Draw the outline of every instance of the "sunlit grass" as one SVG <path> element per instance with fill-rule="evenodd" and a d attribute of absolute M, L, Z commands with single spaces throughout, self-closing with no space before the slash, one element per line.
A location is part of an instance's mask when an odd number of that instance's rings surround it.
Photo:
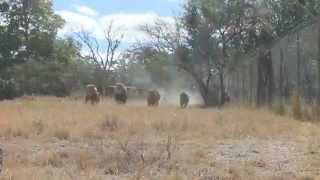
<path fill-rule="evenodd" d="M 24 163 L 9 152 L 7 168 L 2 179 L 10 179 L 11 175 L 15 179 L 85 179 L 91 174 L 93 179 L 98 179 L 103 176 L 99 170 L 106 171 L 104 175 L 109 174 L 123 180 L 126 174 L 130 177 L 140 177 L 143 173 L 148 174 L 155 163 L 168 163 L 161 168 L 168 169 L 159 173 L 163 179 L 176 179 L 186 177 L 173 162 L 177 162 L 184 167 L 189 167 L 188 171 L 194 171 L 193 166 L 211 167 L 215 164 L 214 159 L 210 159 L 212 149 L 207 149 L 219 142 L 234 140 L 240 141 L 252 138 L 263 140 L 302 141 L 320 135 L 320 129 L 318 124 L 296 120 L 289 116 L 281 116 L 266 109 L 259 110 L 244 106 L 230 105 L 223 109 L 208 109 L 194 108 L 180 109 L 179 107 L 162 105 L 158 108 L 152 108 L 146 107 L 145 103 L 134 103 L 126 105 L 117 105 L 110 100 L 104 100 L 101 104 L 94 106 L 84 104 L 83 100 L 64 99 L 48 97 L 41 97 L 33 99 L 20 99 L 13 101 L 5 101 L 0 103 L 0 134 L 3 138 L 4 144 L 16 143 L 16 146 L 10 145 L 11 149 L 17 153 L 28 154 L 28 158 L 22 158 Z M 317 152 L 319 146 L 312 141 L 312 146 L 306 144 L 306 152 L 308 148 L 312 153 Z M 52 149 L 53 143 L 58 143 L 64 142 L 60 149 L 67 148 L 68 152 Z M 32 150 L 35 145 L 48 150 L 42 153 Z M 222 176 L 232 176 L 220 168 L 216 167 Z M 240 166 L 236 172 L 240 171 L 241 177 L 246 178 L 242 171 L 246 166 Z M 87 148 L 94 144 L 95 149 L 85 149 L 79 147 L 83 146 Z M 256 173 L 246 176 L 255 177 Z M 181 150 L 185 146 L 190 148 Z M 29 173 L 30 169 L 36 173 Z M 24 150 L 18 149 L 27 146 Z"/>

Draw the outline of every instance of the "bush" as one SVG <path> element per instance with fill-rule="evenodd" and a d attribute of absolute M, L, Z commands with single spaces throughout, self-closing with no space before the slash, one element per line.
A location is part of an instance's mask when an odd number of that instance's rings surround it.
<path fill-rule="evenodd" d="M 19 96 L 19 89 L 17 84 L 15 80 L 11 79 L 8 80 L 0 79 L 0 100 L 11 100 Z"/>
<path fill-rule="evenodd" d="M 54 137 L 58 138 L 60 140 L 68 140 L 70 137 L 70 132 L 66 129 L 60 128 L 62 129 L 56 129 L 56 131 L 54 133 Z"/>
<path fill-rule="evenodd" d="M 280 102 L 276 103 L 275 103 L 272 108 L 275 114 L 276 113 L 277 115 L 284 116 L 286 113 L 286 109 L 284 103 Z"/>
<path fill-rule="evenodd" d="M 300 97 L 298 93 L 294 93 L 292 96 L 292 109 L 293 117 L 296 119 L 302 119 L 303 115 L 302 113 L 301 102 Z"/>
<path fill-rule="evenodd" d="M 72 88 L 75 83 L 76 79 L 71 68 L 67 65 L 62 65 L 58 63 L 54 62 L 44 62 L 32 60 L 26 63 L 17 65 L 12 69 L 11 74 L 19 83 L 24 94 L 28 95 L 32 94 L 43 95 L 52 95 L 60 97 L 64 97 L 70 95 Z"/>

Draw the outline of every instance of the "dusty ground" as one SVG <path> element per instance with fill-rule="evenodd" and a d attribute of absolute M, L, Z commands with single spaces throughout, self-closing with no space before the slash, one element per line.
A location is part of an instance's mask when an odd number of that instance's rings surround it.
<path fill-rule="evenodd" d="M 294 120 L 289 117 L 281 117 L 265 110 L 259 110 L 243 107 L 231 106 L 222 110 L 193 108 L 181 109 L 174 106 L 162 106 L 158 108 L 148 108 L 142 103 L 131 103 L 125 106 L 116 105 L 107 100 L 97 106 L 84 105 L 82 100 L 49 98 L 38 98 L 34 99 L 22 99 L 0 103 L 0 142 L 5 154 L 3 171 L 0 175 L 0 179 L 46 179 L 50 180 L 97 179 L 145 179 L 174 180 L 187 179 L 194 180 L 229 179 L 320 179 L 320 124 Z"/>

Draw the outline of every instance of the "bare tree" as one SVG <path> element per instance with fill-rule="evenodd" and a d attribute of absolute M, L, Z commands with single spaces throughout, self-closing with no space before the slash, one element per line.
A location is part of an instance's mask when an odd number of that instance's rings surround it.
<path fill-rule="evenodd" d="M 204 101 L 205 105 L 210 105 L 214 106 L 218 105 L 218 98 L 216 92 L 213 92 L 211 87 L 213 86 L 212 80 L 217 73 L 216 63 L 214 64 L 213 60 L 216 55 L 213 51 L 216 47 L 218 43 L 212 43 L 212 35 L 206 32 L 212 32 L 208 29 L 209 27 L 201 29 L 201 39 L 204 43 L 199 44 L 198 48 L 195 48 L 196 53 L 194 54 L 201 60 L 194 62 L 191 58 L 192 53 L 190 49 L 187 44 L 189 39 L 186 31 L 184 27 L 181 27 L 181 24 L 177 23 L 173 25 L 158 18 L 154 23 L 141 26 L 141 31 L 145 32 L 149 36 L 150 40 L 148 43 L 144 43 L 144 46 L 150 47 L 157 53 L 166 53 L 171 56 L 175 59 L 174 63 L 177 68 L 182 70 L 192 77 L 198 87 L 200 93 Z"/>
<path fill-rule="evenodd" d="M 89 32 L 83 30 L 76 33 L 76 36 L 81 43 L 88 52 L 88 53 L 84 55 L 79 55 L 90 63 L 96 64 L 96 69 L 99 75 L 99 81 L 100 81 L 98 86 L 103 90 L 106 84 L 110 78 L 111 72 L 114 68 L 117 63 L 116 54 L 121 44 L 121 42 L 124 36 L 120 28 L 115 28 L 113 21 L 109 22 L 104 31 L 104 39 L 100 40 L 100 41 Z"/>
<path fill-rule="evenodd" d="M 173 53 L 180 45 L 182 40 L 181 35 L 181 30 L 177 23 L 174 28 L 172 25 L 165 21 L 161 19 L 156 19 L 154 23 L 152 24 L 144 24 L 140 26 L 140 30 L 145 33 L 150 37 L 150 41 L 148 45 L 148 46 L 153 47 L 159 52 L 164 51 L 169 53 Z"/>

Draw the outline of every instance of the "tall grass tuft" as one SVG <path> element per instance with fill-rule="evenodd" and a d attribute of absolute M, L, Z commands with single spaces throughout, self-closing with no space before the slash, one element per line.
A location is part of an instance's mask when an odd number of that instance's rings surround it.
<path fill-rule="evenodd" d="M 294 92 L 291 98 L 291 104 L 293 117 L 296 119 L 300 119 L 299 120 L 303 118 L 303 116 L 301 104 L 301 100 L 299 94 L 296 92 Z"/>

